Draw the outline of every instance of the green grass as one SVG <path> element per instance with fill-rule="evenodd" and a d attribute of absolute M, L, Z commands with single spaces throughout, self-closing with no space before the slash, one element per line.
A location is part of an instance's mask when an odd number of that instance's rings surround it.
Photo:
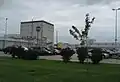
<path fill-rule="evenodd" d="M 66 64 L 62 62 L 58 61 L 40 60 L 33 61 L 21 60 L 16 59 L 12 60 L 11 58 L 0 58 L 0 82 L 120 82 L 120 65 L 104 64 L 97 65 L 87 64 L 84 65 L 76 63 L 70 63 Z M 87 69 L 88 67 L 88 72 L 87 72 L 86 68 Z"/>

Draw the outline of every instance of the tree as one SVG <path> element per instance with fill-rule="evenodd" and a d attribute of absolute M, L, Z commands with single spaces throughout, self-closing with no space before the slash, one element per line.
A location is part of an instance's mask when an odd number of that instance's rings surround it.
<path fill-rule="evenodd" d="M 87 37 L 88 37 L 88 32 L 90 28 L 92 23 L 94 22 L 95 19 L 95 17 L 92 18 L 92 20 L 90 21 L 89 14 L 88 13 L 86 14 L 86 18 L 85 18 L 85 27 L 84 30 L 81 31 L 81 34 L 80 31 L 77 29 L 77 27 L 74 26 L 72 26 L 72 28 L 73 30 L 70 29 L 69 31 L 70 31 L 70 33 L 75 39 L 80 41 L 81 48 L 79 48 L 77 49 L 78 58 L 79 60 L 82 64 L 87 56 L 86 55 L 88 55 L 88 50 L 87 50 Z M 73 31 L 74 30 L 74 31 Z"/>

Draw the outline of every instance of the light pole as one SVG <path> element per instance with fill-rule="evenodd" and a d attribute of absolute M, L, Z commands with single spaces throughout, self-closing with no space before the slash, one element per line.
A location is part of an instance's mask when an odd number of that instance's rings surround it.
<path fill-rule="evenodd" d="M 5 48 L 6 44 L 7 32 L 7 28 L 8 18 L 5 18 L 5 28 L 4 41 L 3 48 Z"/>
<path fill-rule="evenodd" d="M 56 44 L 58 44 L 58 31 L 56 29 Z"/>
<path fill-rule="evenodd" d="M 119 9 L 120 11 L 120 8 L 116 8 L 118 9 L 113 9 L 111 10 L 115 11 L 116 15 L 115 16 L 115 49 L 117 46 L 117 13 Z"/>
<path fill-rule="evenodd" d="M 5 29 L 5 35 L 7 35 L 7 26 L 8 18 L 6 18 Z"/>

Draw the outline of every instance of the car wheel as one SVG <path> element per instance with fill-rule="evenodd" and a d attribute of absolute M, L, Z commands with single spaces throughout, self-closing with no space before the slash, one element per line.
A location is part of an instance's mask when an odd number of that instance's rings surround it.
<path fill-rule="evenodd" d="M 106 58 L 104 54 L 103 56 L 104 60 Z"/>
<path fill-rule="evenodd" d="M 7 54 L 7 52 L 4 52 L 4 54 Z"/>

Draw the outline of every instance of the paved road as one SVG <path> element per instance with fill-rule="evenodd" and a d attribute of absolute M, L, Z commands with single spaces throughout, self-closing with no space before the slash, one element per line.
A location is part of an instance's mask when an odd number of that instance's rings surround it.
<path fill-rule="evenodd" d="M 54 60 L 62 60 L 61 56 L 57 55 L 53 56 L 40 56 L 39 59 L 43 59 Z M 104 59 L 100 62 L 103 63 L 107 63 L 116 64 L 120 64 L 120 60 L 112 59 Z M 71 61 L 78 61 L 76 53 L 74 56 L 73 54 Z M 0 52 L 0 56 L 8 57 L 12 57 L 9 55 L 7 55 L 2 52 Z M 90 58 L 89 60 L 88 58 L 88 62 L 91 62 Z M 85 61 L 87 61 L 86 59 Z"/>
<path fill-rule="evenodd" d="M 59 56 L 40 56 L 40 59 L 44 59 L 53 60 L 62 60 L 61 56 L 57 55 Z M 100 62 L 103 63 L 107 63 L 116 64 L 120 64 L 120 60 L 112 59 L 104 59 Z M 71 61 L 78 61 L 77 55 L 73 55 Z M 84 61 L 88 62 L 86 61 L 91 62 L 91 60 L 89 59 Z"/>

